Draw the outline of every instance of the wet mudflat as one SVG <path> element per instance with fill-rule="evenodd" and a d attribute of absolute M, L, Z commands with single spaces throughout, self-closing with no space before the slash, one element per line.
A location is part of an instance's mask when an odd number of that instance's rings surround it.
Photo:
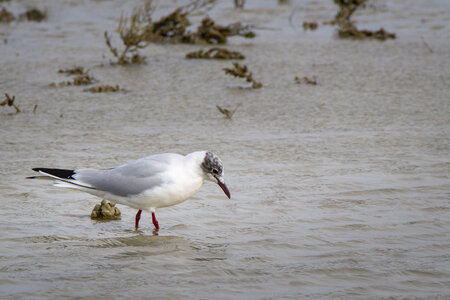
<path fill-rule="evenodd" d="M 293 1 L 287 6 L 272 1 L 247 1 L 243 10 L 235 10 L 232 1 L 219 3 L 207 13 L 218 25 L 242 22 L 255 25 L 256 38 L 229 37 L 225 47 L 246 57 L 238 63 L 246 65 L 263 87 L 255 89 L 245 80 L 226 75 L 222 69 L 232 67 L 232 60 L 187 59 L 185 54 L 210 47 L 205 45 L 151 43 L 138 52 L 145 57 L 145 64 L 111 65 L 113 58 L 104 40 L 105 29 L 111 34 L 112 44 L 121 45 L 115 30 L 122 12 L 130 13 L 141 1 L 90 1 L 80 4 L 69 1 L 36 1 L 32 3 L 47 13 L 43 22 L 14 21 L 0 26 L 1 103 L 6 92 L 21 111 L 6 105 L 0 107 L 0 292 L 5 299 L 91 298 L 228 299 L 233 297 L 250 299 L 367 298 L 412 297 L 445 299 L 449 297 L 450 183 L 450 99 L 450 6 L 447 1 L 378 1 L 351 16 L 359 29 L 377 30 L 383 27 L 397 36 L 387 41 L 340 39 L 334 27 L 323 25 L 337 14 L 333 1 Z M 108 168 L 147 155 L 164 152 L 187 153 L 209 148 L 221 156 L 232 197 L 229 201 L 215 185 L 206 183 L 194 198 L 174 207 L 157 211 L 161 231 L 153 237 L 150 213 L 143 213 L 139 232 L 134 230 L 134 210 L 120 205 L 121 219 L 107 222 L 90 219 L 91 210 L 100 200 L 84 193 L 52 187 L 48 182 L 25 180 L 33 167 Z M 91 85 L 48 86 L 52 83 L 72 81 L 76 76 L 57 72 L 81 66 L 101 85 L 121 86 L 118 92 L 94 93 L 85 91 Z M 171 12 L 179 3 L 163 2 L 154 13 L 156 18 Z M 26 10 L 20 1 L 2 4 L 16 16 Z M 303 31 L 304 21 L 320 24 L 315 31 Z M 216 106 L 234 111 L 231 119 L 224 116 Z M 205 15 L 192 16 L 194 31 Z M 314 78 L 316 84 L 298 83 L 295 79 Z"/>

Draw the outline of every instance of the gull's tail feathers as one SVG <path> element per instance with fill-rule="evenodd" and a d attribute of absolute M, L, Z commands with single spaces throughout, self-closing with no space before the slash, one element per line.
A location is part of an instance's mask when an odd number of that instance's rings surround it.
<path fill-rule="evenodd" d="M 75 188 L 80 188 L 95 189 L 94 187 L 84 183 L 77 180 L 73 177 L 76 173 L 76 170 L 61 169 L 43 168 L 33 168 L 32 170 L 42 174 L 42 176 L 27 177 L 31 179 L 37 178 L 35 179 L 42 179 L 46 178 L 55 180 L 54 185 L 60 187 Z"/>

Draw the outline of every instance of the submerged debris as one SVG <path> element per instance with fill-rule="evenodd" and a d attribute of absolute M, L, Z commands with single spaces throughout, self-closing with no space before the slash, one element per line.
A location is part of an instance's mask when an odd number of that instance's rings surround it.
<path fill-rule="evenodd" d="M 88 70 L 85 71 L 84 68 L 85 67 L 77 66 L 71 69 L 62 69 L 58 70 L 58 73 L 64 73 L 70 75 L 78 75 L 87 74 L 88 72 Z"/>
<path fill-rule="evenodd" d="M 245 4 L 245 0 L 234 0 L 235 9 L 236 8 L 243 9 Z"/>
<path fill-rule="evenodd" d="M 262 87 L 262 83 L 255 81 L 252 76 L 252 72 L 249 72 L 249 71 L 246 65 L 239 65 L 239 63 L 233 63 L 234 68 L 230 69 L 231 68 L 223 68 L 226 74 L 231 75 L 236 77 L 245 78 L 247 82 L 251 82 L 252 84 L 252 88 L 260 88 Z"/>
<path fill-rule="evenodd" d="M 121 218 L 121 214 L 120 210 L 116 207 L 114 203 L 107 202 L 106 200 L 102 200 L 101 204 L 97 204 L 93 209 L 91 215 L 91 219 L 100 219 L 117 220 Z"/>
<path fill-rule="evenodd" d="M 202 50 L 191 52 L 186 55 L 186 58 L 201 59 L 245 59 L 244 55 L 238 52 L 234 51 L 230 51 L 226 49 L 222 48 L 212 48 L 208 50 Z"/>
<path fill-rule="evenodd" d="M 7 8 L 2 7 L 2 10 L 0 12 L 0 23 L 9 23 L 15 20 L 15 18 L 13 14 L 7 10 L 5 9 Z"/>
<path fill-rule="evenodd" d="M 218 105 L 216 105 L 217 108 L 226 118 L 231 120 L 238 107 L 242 104 L 240 103 L 238 103 L 232 111 L 229 110 L 221 107 Z"/>
<path fill-rule="evenodd" d="M 0 101 L 0 106 L 13 106 L 15 108 L 16 112 L 16 114 L 20 112 L 20 109 L 14 104 L 15 96 L 12 96 L 12 99 L 6 92 L 5 94 L 5 100 L 1 102 Z"/>
<path fill-rule="evenodd" d="M 303 78 L 299 78 L 297 75 L 294 79 L 297 84 L 304 84 L 317 85 L 317 80 L 315 76 L 314 76 L 311 78 L 304 76 Z"/>
<path fill-rule="evenodd" d="M 45 19 L 46 19 L 46 12 L 44 11 L 40 11 L 39 9 L 33 8 L 19 15 L 19 19 L 21 20 L 26 19 L 29 21 L 41 22 L 42 21 Z"/>
<path fill-rule="evenodd" d="M 390 33 L 386 31 L 382 28 L 377 31 L 362 30 L 358 30 L 353 21 L 351 21 L 351 17 L 356 10 L 363 5 L 368 0 L 333 0 L 339 6 L 339 10 L 331 24 L 337 24 L 339 28 L 338 29 L 338 36 L 341 38 L 347 38 L 362 39 L 369 38 L 381 40 L 385 40 L 389 38 L 395 39 L 396 37 L 395 33 Z"/>
<path fill-rule="evenodd" d="M 344 38 L 353 38 L 357 39 L 370 38 L 381 40 L 385 40 L 390 38 L 394 39 L 396 38 L 396 34 L 394 33 L 390 33 L 386 31 L 382 28 L 377 31 L 362 30 L 358 30 L 355 26 L 349 26 L 349 27 L 342 29 L 342 28 L 338 30 L 338 33 L 339 37 Z"/>
<path fill-rule="evenodd" d="M 148 40 L 153 42 L 168 41 L 174 43 L 181 42 L 185 39 L 185 35 L 186 29 L 191 24 L 187 17 L 190 11 L 185 11 L 181 8 L 177 8 L 177 9 L 168 15 L 163 17 L 158 21 L 150 24 L 151 30 L 150 29 L 151 34 L 148 35 Z"/>
<path fill-rule="evenodd" d="M 120 91 L 120 89 L 119 85 L 114 86 L 106 85 L 99 85 L 101 86 L 96 86 L 83 90 L 86 91 L 94 93 L 103 93 L 112 92 L 116 92 Z"/>
<path fill-rule="evenodd" d="M 88 70 L 85 71 L 83 67 L 76 67 L 72 69 L 62 70 L 63 69 L 58 70 L 58 73 L 65 73 L 71 75 L 78 75 L 74 77 L 72 81 L 64 81 L 57 83 L 59 84 L 53 83 L 48 84 L 50 85 L 48 86 L 53 87 L 60 86 L 58 87 L 71 86 L 75 86 L 88 85 L 93 83 L 97 80 L 96 79 L 88 74 Z"/>
<path fill-rule="evenodd" d="M 151 16 L 153 9 L 151 6 L 151 0 L 142 7 L 134 11 L 129 19 L 122 16 L 119 21 L 118 32 L 122 41 L 124 48 L 120 54 L 119 53 L 118 49 L 113 47 L 109 38 L 107 31 L 104 32 L 105 41 L 112 54 L 117 58 L 117 62 L 111 62 L 111 64 L 141 64 L 145 62 L 145 57 L 138 54 L 138 49 L 144 48 L 149 44 L 147 42 L 149 34 L 148 28 L 151 23 Z"/>
<path fill-rule="evenodd" d="M 318 27 L 318 23 L 316 22 L 303 22 L 303 29 L 306 30 L 316 30 Z"/>
<path fill-rule="evenodd" d="M 216 25 L 214 21 L 208 17 L 207 17 L 202 20 L 202 24 L 198 27 L 197 31 L 190 36 L 184 40 L 188 41 L 192 43 L 197 43 L 201 41 L 204 41 L 210 44 L 223 44 L 227 42 L 227 37 L 232 36 L 241 36 L 247 38 L 255 38 L 255 33 L 251 29 L 251 25 L 244 25 L 240 23 L 234 23 L 227 26 L 220 25 Z"/>

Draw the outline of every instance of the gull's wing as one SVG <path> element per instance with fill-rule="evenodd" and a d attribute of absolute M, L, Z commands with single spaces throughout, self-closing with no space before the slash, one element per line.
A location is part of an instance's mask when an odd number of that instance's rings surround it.
<path fill-rule="evenodd" d="M 169 166 L 176 160 L 182 159 L 183 156 L 176 154 L 159 154 L 140 159 L 118 167 L 104 170 L 99 170 L 85 169 L 77 170 L 73 176 L 75 180 L 87 185 L 98 190 L 104 191 L 115 195 L 122 196 L 135 195 L 162 185 L 170 181 L 170 176 L 167 174 Z"/>
<path fill-rule="evenodd" d="M 184 158 L 183 156 L 176 154 L 158 154 L 133 161 L 127 164 L 114 168 L 101 170 L 91 169 L 67 170 L 58 169 L 36 168 L 35 170 L 46 176 L 59 180 L 61 186 L 103 191 L 109 193 L 119 196 L 126 196 L 139 194 L 143 192 L 171 182 L 171 177 L 168 170 L 171 164 Z"/>

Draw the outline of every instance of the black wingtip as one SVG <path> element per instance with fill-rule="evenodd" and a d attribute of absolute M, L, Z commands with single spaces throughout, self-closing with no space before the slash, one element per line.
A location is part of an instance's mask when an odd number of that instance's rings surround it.
<path fill-rule="evenodd" d="M 43 172 L 60 178 L 67 179 L 75 179 L 72 177 L 75 173 L 75 171 L 74 170 L 62 169 L 42 168 L 34 168 L 31 170 L 38 172 Z"/>

